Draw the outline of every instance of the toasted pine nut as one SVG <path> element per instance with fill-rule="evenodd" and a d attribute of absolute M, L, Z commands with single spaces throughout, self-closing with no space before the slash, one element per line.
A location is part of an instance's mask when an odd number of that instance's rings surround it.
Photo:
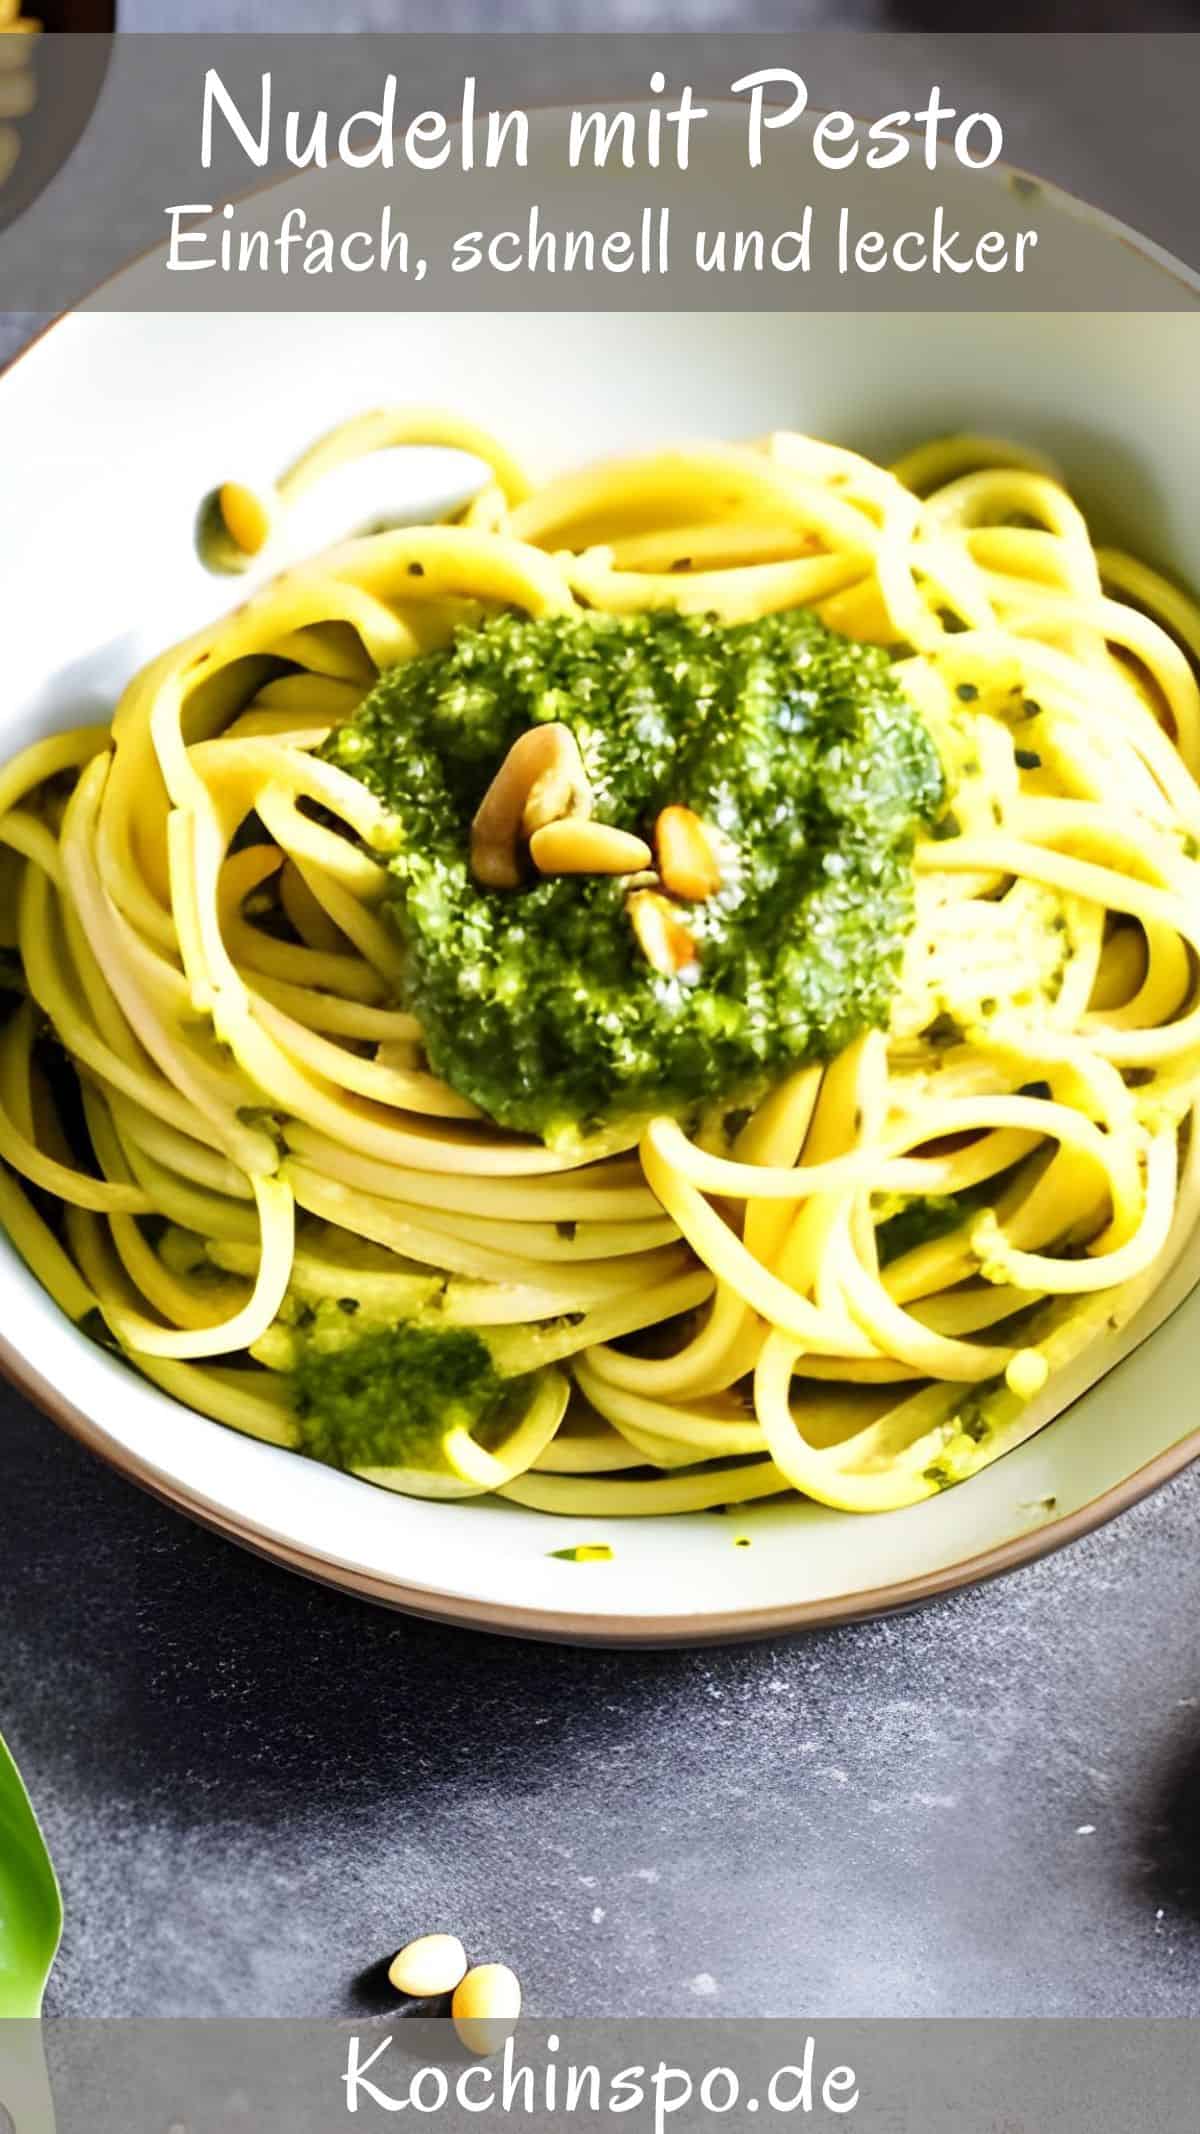
<path fill-rule="evenodd" d="M 389 1967 L 388 1980 L 399 1993 L 416 1998 L 434 1998 L 454 1991 L 467 1973 L 468 1963 L 462 1942 L 455 1936 L 447 1934 L 430 1934 L 413 1939 L 397 1953 Z"/>
<path fill-rule="evenodd" d="M 6 69 L 0 76 L 0 117 L 6 120 L 26 117 L 33 110 L 36 102 L 36 88 L 33 78 L 29 73 Z"/>
<path fill-rule="evenodd" d="M 643 840 L 614 826 L 578 817 L 568 817 L 547 824 L 535 831 L 530 841 L 530 850 L 535 866 L 545 875 L 580 874 L 619 875 L 637 873 L 647 868 L 651 859 L 650 849 Z"/>
<path fill-rule="evenodd" d="M 697 959 L 697 945 L 694 937 L 667 898 L 651 890 L 637 890 L 626 899 L 626 906 L 640 946 L 650 964 L 662 975 L 673 976 Z"/>
<path fill-rule="evenodd" d="M 483 887 L 516 888 L 521 880 L 518 840 L 563 815 L 590 816 L 592 804 L 591 790 L 576 741 L 567 726 L 554 722 L 528 729 L 514 742 L 480 804 L 471 826 L 470 859 L 472 875 Z"/>
<path fill-rule="evenodd" d="M 664 887 L 672 894 L 693 901 L 704 901 L 720 887 L 722 878 L 717 858 L 703 823 L 693 810 L 675 804 L 663 810 L 657 818 L 654 835 L 658 867 Z"/>
<path fill-rule="evenodd" d="M 521 2009 L 521 1988 L 515 1973 L 504 1964 L 493 1963 L 472 1967 L 453 1993 L 451 2012 L 458 2035 L 467 2049 L 482 2057 L 501 2049 L 514 2027 Z"/>

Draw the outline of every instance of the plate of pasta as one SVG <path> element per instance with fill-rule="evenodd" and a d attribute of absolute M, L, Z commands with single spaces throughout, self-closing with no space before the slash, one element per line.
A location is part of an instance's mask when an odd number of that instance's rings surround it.
<path fill-rule="evenodd" d="M 335 320 L 306 320 L 303 363 L 283 355 L 294 321 L 111 317 L 63 321 L 0 387 L 11 502 L 2 534 L 12 656 L 0 771 L 0 1202 L 5 1366 L 61 1422 L 169 1501 L 284 1562 L 396 1605 L 528 1634 L 660 1640 L 738 1635 L 907 1604 L 1065 1541 L 1187 1462 L 1200 1202 L 1200 610 L 1188 503 L 1200 454 L 1183 407 L 1196 319 L 1112 319 L 1085 363 L 1073 318 L 884 320 L 878 344 L 847 318 L 495 318 L 483 391 L 444 321 L 355 319 L 348 377 Z M 609 361 L 632 383 L 617 397 L 551 389 Z"/>

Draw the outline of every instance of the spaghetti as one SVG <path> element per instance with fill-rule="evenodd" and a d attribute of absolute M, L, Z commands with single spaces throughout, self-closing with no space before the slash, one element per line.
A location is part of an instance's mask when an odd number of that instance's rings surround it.
<path fill-rule="evenodd" d="M 392 1326 L 473 1336 L 487 1367 L 439 1417 L 429 1458 L 340 1460 L 377 1483 L 431 1496 L 494 1491 L 539 1510 L 592 1514 L 681 1513 L 794 1490 L 849 1511 L 912 1504 L 984 1466 L 1053 1413 L 1055 1377 L 1083 1347 L 1128 1318 L 1174 1260 L 1200 1207 L 1194 1109 L 1200 1090 L 1200 689 L 1200 608 L 1146 565 L 1093 546 L 1079 510 L 1040 458 L 986 438 L 941 439 L 886 470 L 851 452 L 786 432 L 756 444 L 667 451 L 566 476 L 539 489 L 490 437 L 439 413 L 383 412 L 348 424 L 314 446 L 257 513 L 241 491 L 227 533 L 279 524 L 291 498 L 348 457 L 412 442 L 458 445 L 485 460 L 490 478 L 454 520 L 355 539 L 288 571 L 132 681 L 112 722 L 41 740 L 0 771 L 0 846 L 16 1004 L 0 1037 L 0 1221 L 61 1308 L 185 1405 L 265 1441 L 307 1449 L 301 1393 L 318 1331 L 339 1308 L 363 1340 Z M 806 607 L 842 636 L 884 647 L 942 762 L 948 805 L 912 857 L 915 907 L 888 1024 L 781 1075 L 758 1101 L 616 1120 L 574 1147 L 500 1129 L 431 1069 L 388 902 L 394 831 L 385 802 L 327 748 L 381 674 L 499 616 L 623 615 L 663 609 L 735 623 Z M 477 1428 L 494 1383 L 511 1392 Z"/>

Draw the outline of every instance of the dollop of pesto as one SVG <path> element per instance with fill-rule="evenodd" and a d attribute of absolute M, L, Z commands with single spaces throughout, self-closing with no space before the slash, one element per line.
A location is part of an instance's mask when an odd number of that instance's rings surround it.
<path fill-rule="evenodd" d="M 420 1018 L 432 1067 L 499 1124 L 563 1144 L 620 1116 L 653 1110 L 685 1114 L 700 1102 L 754 1095 L 804 1059 L 832 1054 L 863 1029 L 885 1025 L 912 908 L 911 854 L 917 831 L 937 814 L 944 790 L 938 757 L 921 719 L 896 682 L 887 652 L 831 633 L 807 610 L 792 610 L 738 625 L 670 612 L 500 617 L 384 674 L 351 721 L 329 738 L 327 755 L 382 797 L 396 819 L 395 910 L 408 952 L 408 1005 Z M 509 748 L 528 727 L 553 720 L 569 726 L 583 756 L 599 819 L 651 840 L 658 812 L 674 803 L 692 809 L 720 842 L 722 885 L 708 900 L 680 906 L 698 955 L 679 975 L 661 976 L 642 953 L 625 907 L 627 881 L 603 876 L 536 877 L 509 893 L 479 887 L 469 869 L 470 821 Z"/>
<path fill-rule="evenodd" d="M 485 1341 L 470 1330 L 408 1323 L 356 1333 L 351 1324 L 337 1343 L 329 1340 L 330 1327 L 319 1320 L 309 1338 L 299 1337 L 291 1382 L 300 1449 L 312 1458 L 341 1469 L 401 1468 L 430 1473 L 449 1472 L 444 1442 L 459 1427 L 485 1443 L 502 1437 L 528 1401 L 530 1378 L 501 1378 Z"/>

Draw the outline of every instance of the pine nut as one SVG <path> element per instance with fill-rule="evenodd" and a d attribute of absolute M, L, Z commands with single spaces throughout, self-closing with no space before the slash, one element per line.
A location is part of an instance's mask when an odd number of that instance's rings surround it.
<path fill-rule="evenodd" d="M 556 722 L 529 729 L 515 741 L 483 798 L 471 825 L 470 862 L 473 878 L 484 887 L 503 889 L 518 887 L 521 879 L 519 839 L 564 816 L 589 817 L 592 809 L 592 793 L 576 741 L 568 728 Z"/>
<path fill-rule="evenodd" d="M 453 1992 L 467 1974 L 468 1962 L 462 1942 L 455 1936 L 447 1934 L 430 1934 L 413 1939 L 397 1953 L 389 1966 L 388 1979 L 396 1991 L 406 1996 L 423 1999 L 438 1997 Z"/>
<path fill-rule="evenodd" d="M 462 2042 L 471 2052 L 485 2056 L 500 2050 L 515 2026 L 521 2007 L 521 1988 L 515 1973 L 503 1964 L 493 1963 L 472 1967 L 454 1992 L 451 2009 L 455 2027 Z"/>
<path fill-rule="evenodd" d="M 637 890 L 626 899 L 626 907 L 641 949 L 652 967 L 664 976 L 676 976 L 680 970 L 697 961 L 697 945 L 694 937 L 667 898 L 651 890 Z"/>
<path fill-rule="evenodd" d="M 559 762 L 537 778 L 529 793 L 522 812 L 521 829 L 525 838 L 530 839 L 538 830 L 572 814 L 577 786 L 577 774 L 572 764 Z"/>
<path fill-rule="evenodd" d="M 693 901 L 703 901 L 716 892 L 722 879 L 717 858 L 702 821 L 691 809 L 676 805 L 664 809 L 657 818 L 654 835 L 658 867 L 664 887 L 672 894 Z"/>
<path fill-rule="evenodd" d="M 546 823 L 530 839 L 530 851 L 535 865 L 543 875 L 586 874 L 622 875 L 640 872 L 650 864 L 651 852 L 643 840 L 614 826 L 576 817 Z"/>

